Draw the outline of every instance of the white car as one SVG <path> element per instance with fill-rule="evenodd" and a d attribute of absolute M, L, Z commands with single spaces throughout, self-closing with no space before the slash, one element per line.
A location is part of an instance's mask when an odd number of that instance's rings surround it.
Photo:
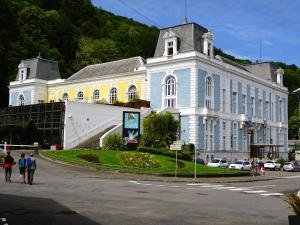
<path fill-rule="evenodd" d="M 230 170 L 231 169 L 246 170 L 251 170 L 251 166 L 252 167 L 250 162 L 249 161 L 239 160 L 234 163 L 229 165 Z"/>
<path fill-rule="evenodd" d="M 228 161 L 225 159 L 214 159 L 212 160 L 208 163 L 209 168 L 210 167 L 218 167 L 227 168 L 228 166 Z"/>
<path fill-rule="evenodd" d="M 264 164 L 264 168 L 266 169 L 275 170 L 279 170 L 281 169 L 281 165 L 275 161 L 273 160 L 271 161 L 266 161 Z"/>

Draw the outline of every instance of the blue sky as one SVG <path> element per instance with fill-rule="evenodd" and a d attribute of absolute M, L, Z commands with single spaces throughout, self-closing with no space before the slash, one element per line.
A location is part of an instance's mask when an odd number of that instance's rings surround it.
<path fill-rule="evenodd" d="M 187 0 L 187 17 L 189 22 L 195 22 L 207 28 L 214 33 L 215 39 L 215 46 L 221 48 L 227 53 L 240 58 L 246 58 L 254 61 L 259 59 L 259 47 L 260 39 L 262 44 L 262 61 L 279 61 L 300 66 L 300 1 L 296 0 Z M 184 18 L 184 0 L 92 0 L 94 5 L 118 15 L 125 16 L 149 25 L 154 25 L 162 28 L 177 25 L 182 23 Z"/>

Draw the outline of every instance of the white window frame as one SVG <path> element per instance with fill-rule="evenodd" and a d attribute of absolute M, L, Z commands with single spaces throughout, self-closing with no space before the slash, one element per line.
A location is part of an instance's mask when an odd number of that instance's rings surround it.
<path fill-rule="evenodd" d="M 235 114 L 237 113 L 237 92 L 232 92 L 232 113 Z"/>
<path fill-rule="evenodd" d="M 77 94 L 77 98 L 78 102 L 83 102 L 84 100 L 84 95 L 83 91 L 79 91 Z"/>
<path fill-rule="evenodd" d="M 95 89 L 93 92 L 93 97 L 92 95 L 93 101 L 97 101 L 100 100 L 100 90 L 99 89 Z"/>
<path fill-rule="evenodd" d="M 205 77 L 205 108 L 209 109 L 213 109 L 214 107 L 214 84 L 212 76 L 209 75 Z"/>
<path fill-rule="evenodd" d="M 109 93 L 109 103 L 112 104 L 117 101 L 118 101 L 118 91 L 116 87 L 115 87 L 111 88 L 111 89 Z"/>
<path fill-rule="evenodd" d="M 131 85 L 128 89 L 128 94 L 127 92 L 128 100 L 128 101 L 135 100 L 137 97 L 137 89 L 135 85 Z"/>
<path fill-rule="evenodd" d="M 164 86 L 163 95 L 163 103 L 164 107 L 167 107 L 176 108 L 177 104 L 177 80 L 175 76 L 173 75 L 169 75 L 164 79 L 164 83 L 163 88 Z"/>
<path fill-rule="evenodd" d="M 246 115 L 247 108 L 246 105 L 247 96 L 244 94 L 242 96 L 242 114 L 245 114 Z"/>
<path fill-rule="evenodd" d="M 19 94 L 18 99 L 18 104 L 17 102 L 18 106 L 21 106 L 25 105 L 25 98 L 24 94 Z"/>
<path fill-rule="evenodd" d="M 223 107 L 223 112 L 226 112 L 226 89 L 223 89 L 222 93 L 223 95 L 223 105 L 222 103 Z"/>

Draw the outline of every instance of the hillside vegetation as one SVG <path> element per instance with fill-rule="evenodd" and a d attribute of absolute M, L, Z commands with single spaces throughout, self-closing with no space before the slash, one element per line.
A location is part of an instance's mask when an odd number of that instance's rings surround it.
<path fill-rule="evenodd" d="M 90 0 L 1 0 L 0 11 L 0 107 L 8 106 L 8 90 L 7 86 L 15 77 L 19 60 L 36 57 L 40 53 L 42 57 L 58 61 L 61 74 L 63 78 L 69 77 L 76 71 L 87 65 L 136 56 L 141 56 L 145 58 L 153 56 L 159 31 L 156 27 L 150 27 L 128 18 L 117 16 L 111 13 L 96 7 L 91 4 Z M 300 87 L 300 69 L 294 65 L 287 65 L 278 61 L 278 64 L 285 70 L 284 83 L 289 89 L 290 92 Z M 289 137 L 296 137 L 299 125 L 298 110 L 298 101 L 296 95 L 289 95 L 289 121 L 290 125 L 289 132 Z M 216 53 L 242 64 L 251 62 L 246 59 L 239 59 L 227 54 L 223 53 L 221 49 L 216 49 Z"/>

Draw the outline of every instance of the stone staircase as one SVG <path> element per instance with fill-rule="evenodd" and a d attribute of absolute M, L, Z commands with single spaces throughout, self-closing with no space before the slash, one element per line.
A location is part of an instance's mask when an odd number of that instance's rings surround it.
<path fill-rule="evenodd" d="M 184 141 L 180 140 L 177 140 L 173 142 L 174 143 L 170 145 L 170 150 L 181 150 L 183 145 L 184 145 Z"/>

